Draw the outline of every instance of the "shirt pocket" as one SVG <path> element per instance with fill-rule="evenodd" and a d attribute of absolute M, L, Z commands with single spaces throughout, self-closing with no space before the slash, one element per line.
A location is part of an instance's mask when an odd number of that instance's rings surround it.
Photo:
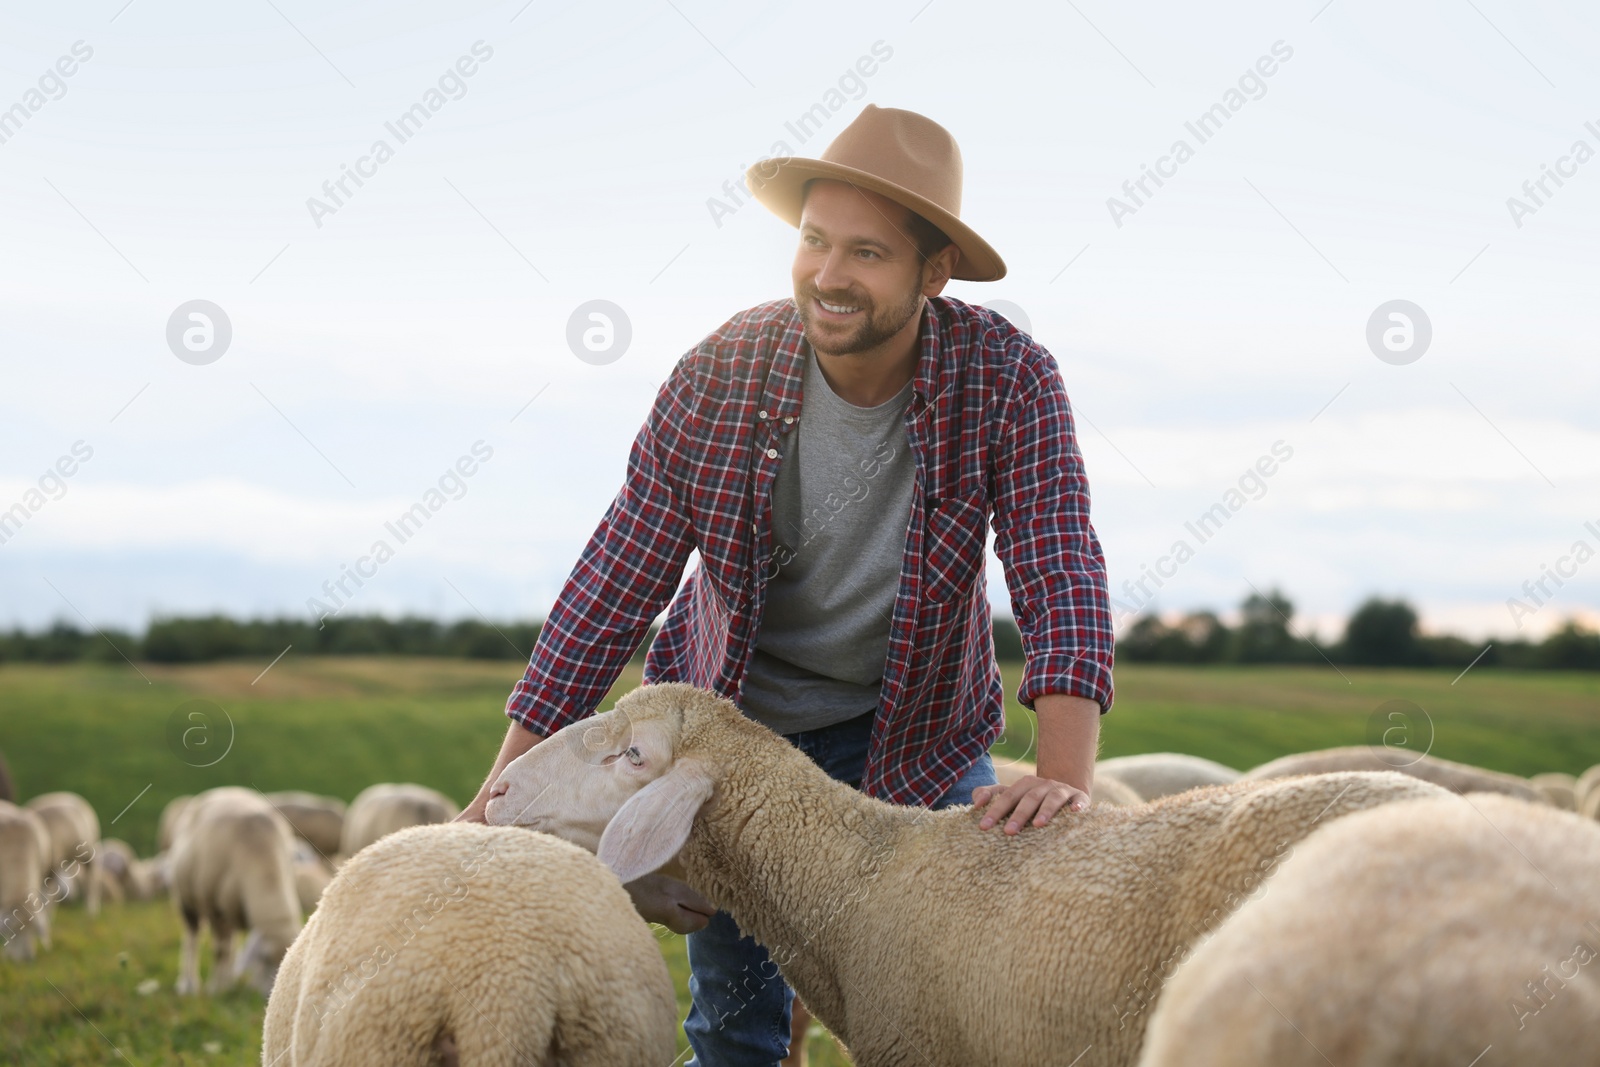
<path fill-rule="evenodd" d="M 964 498 L 945 498 L 928 511 L 923 543 L 923 598 L 934 603 L 947 603 L 969 593 L 983 568 L 988 528 L 986 506 Z"/>

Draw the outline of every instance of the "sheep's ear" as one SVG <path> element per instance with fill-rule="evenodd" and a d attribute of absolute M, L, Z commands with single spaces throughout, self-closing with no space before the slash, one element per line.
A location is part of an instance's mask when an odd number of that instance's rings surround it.
<path fill-rule="evenodd" d="M 673 858 L 687 841 L 696 814 L 713 793 L 713 781 L 704 766 L 692 759 L 678 760 L 670 770 L 641 789 L 621 806 L 602 834 L 597 855 L 625 884 L 654 871 Z"/>

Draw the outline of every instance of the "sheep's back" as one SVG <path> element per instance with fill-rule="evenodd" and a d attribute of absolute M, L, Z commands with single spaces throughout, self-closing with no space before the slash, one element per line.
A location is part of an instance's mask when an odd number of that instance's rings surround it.
<path fill-rule="evenodd" d="M 26 806 L 39 817 L 49 833 L 51 844 L 50 866 L 54 867 L 75 857 L 80 860 L 86 859 L 99 839 L 99 824 L 97 815 L 87 800 L 75 793 L 62 791 L 43 794 L 30 799 Z"/>
<path fill-rule="evenodd" d="M 293 835 L 286 820 L 256 791 L 240 787 L 219 787 L 196 796 L 184 809 L 179 832 L 171 854 L 170 873 L 172 893 L 186 914 L 208 913 L 245 927 L 268 919 L 265 911 L 272 910 L 272 919 L 299 920 L 292 873 Z M 264 914 L 251 916 L 249 897 Z"/>
<path fill-rule="evenodd" d="M 1183 852 L 1184 868 L 1175 880 L 1175 918 L 1189 938 L 1211 930 L 1247 899 L 1257 894 L 1265 881 L 1306 836 L 1345 815 L 1396 802 L 1442 796 L 1446 790 L 1434 784 L 1393 772 L 1341 772 L 1255 782 L 1242 782 L 1224 789 L 1236 790 L 1237 801 L 1208 831 L 1193 838 Z"/>
<path fill-rule="evenodd" d="M 332 857 L 340 851 L 347 806 L 339 798 L 321 796 L 301 791 L 283 791 L 266 794 L 267 798 L 289 822 L 296 835 L 309 844 L 325 857 Z"/>
<path fill-rule="evenodd" d="M 0 800 L 0 916 L 11 917 L 20 909 L 22 915 L 30 914 L 25 904 L 29 896 L 41 892 L 48 865 L 46 844 L 48 840 L 34 813 L 9 801 Z"/>
<path fill-rule="evenodd" d="M 164 806 L 159 819 L 157 842 L 157 854 L 169 853 L 175 844 L 183 819 L 183 814 L 189 804 L 193 799 L 193 795 L 180 795 L 172 799 Z"/>
<path fill-rule="evenodd" d="M 1347 746 L 1312 752 L 1290 754 L 1252 769 L 1244 774 L 1245 780 L 1266 780 L 1300 775 L 1359 771 L 1380 772 L 1393 771 L 1436 784 L 1455 793 L 1480 792 L 1502 793 L 1530 802 L 1543 803 L 1543 797 L 1526 779 L 1425 754 L 1413 754 L 1380 746 Z"/>
<path fill-rule="evenodd" d="M 411 826 L 448 822 L 460 811 L 449 798 L 430 788 L 409 783 L 379 783 L 363 790 L 352 802 L 345 815 L 342 831 L 340 851 L 346 854 L 353 854 L 387 835 Z"/>
<path fill-rule="evenodd" d="M 1491 1044 L 1496 1063 L 1592 1064 L 1592 1035 L 1600 1031 L 1600 979 L 1593 968 L 1600 949 L 1600 925 L 1589 905 L 1600 896 L 1600 829 L 1574 815 L 1496 795 L 1423 799 L 1350 815 L 1322 828 L 1298 845 L 1258 900 L 1247 903 L 1185 962 L 1165 990 L 1152 1020 L 1143 1066 L 1301 1067 L 1330 1061 L 1349 1067 L 1403 1063 L 1424 1067 L 1458 1067 L 1478 1060 Z"/>
<path fill-rule="evenodd" d="M 1241 772 L 1211 760 L 1183 753 L 1160 752 L 1117 757 L 1097 762 L 1095 770 L 1097 775 L 1103 770 L 1115 776 L 1147 801 L 1205 786 L 1229 784 L 1240 779 Z"/>
<path fill-rule="evenodd" d="M 389 1063 L 431 1046 L 441 1033 L 453 1035 L 462 1063 L 508 1063 L 507 1052 L 521 1052 L 517 1063 L 542 1064 L 552 1048 L 606 1047 L 621 1040 L 618 1064 L 661 1065 L 672 1060 L 677 1016 L 671 979 L 654 938 L 614 876 L 593 855 L 563 841 L 523 829 L 451 823 L 404 828 L 372 844 L 342 865 L 288 957 L 268 1009 L 269 1055 L 292 1032 L 298 1065 Z"/>
<path fill-rule="evenodd" d="M 984 1059 L 984 1043 L 1013 1050 L 1032 1039 L 1013 1020 L 1030 1018 L 1038 1034 L 1080 1033 L 1093 1048 L 1079 1064 L 1119 1063 L 1134 1055 L 1156 994 L 1191 942 L 1212 930 L 1254 892 L 1299 839 L 1320 826 L 1352 811 L 1405 799 L 1444 795 L 1439 787 L 1400 775 L 1351 773 L 1271 782 L 1241 782 L 1191 791 L 1133 808 L 1094 808 L 1081 814 L 1060 813 L 1045 827 L 1028 827 L 1015 836 L 975 828 L 982 812 L 968 807 L 906 816 L 901 833 L 884 848 L 882 862 L 858 879 L 854 903 L 836 916 L 845 943 L 860 947 L 851 967 L 857 974 L 892 973 L 913 957 L 931 973 L 973 974 L 946 1003 L 934 983 L 874 992 L 875 1004 L 898 995 L 911 999 L 899 1007 L 928 1022 L 924 1041 L 952 1048 L 971 1040 L 970 1056 Z M 935 937 L 924 913 L 930 893 L 940 909 Z M 1048 1063 L 1061 1049 L 1027 1049 Z M 972 970 L 973 946 L 982 946 L 983 968 Z M 984 983 L 986 973 L 1015 980 Z"/>

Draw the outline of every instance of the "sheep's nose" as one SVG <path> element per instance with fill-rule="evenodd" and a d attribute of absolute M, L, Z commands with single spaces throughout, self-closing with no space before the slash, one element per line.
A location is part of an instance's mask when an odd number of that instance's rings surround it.
<path fill-rule="evenodd" d="M 491 798 L 499 797 L 505 795 L 509 789 L 509 783 L 503 778 L 497 780 L 491 787 L 489 794 Z"/>

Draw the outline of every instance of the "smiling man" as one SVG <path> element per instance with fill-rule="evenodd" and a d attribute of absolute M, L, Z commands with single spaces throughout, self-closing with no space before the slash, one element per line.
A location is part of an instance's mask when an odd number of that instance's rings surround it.
<path fill-rule="evenodd" d="M 625 481 L 559 595 L 505 711 L 514 720 L 486 784 L 461 818 L 481 821 L 489 787 L 511 760 L 557 729 L 594 711 L 662 609 L 668 616 L 646 655 L 645 682 L 682 681 L 718 691 L 793 743 L 831 776 L 888 802 L 926 806 L 987 805 L 977 832 L 1020 833 L 1088 803 L 1101 714 L 1112 705 L 1112 632 L 1102 551 L 1089 520 L 1089 492 L 1063 383 L 1053 356 L 995 312 L 941 295 L 949 280 L 996 281 L 1006 273 L 1001 257 L 960 219 L 962 160 L 951 134 L 923 115 L 869 105 L 817 159 L 785 157 L 756 164 L 747 177 L 756 198 L 801 232 L 792 270 L 793 295 L 738 313 L 677 362 L 632 447 Z M 721 912 L 689 939 L 692 1006 L 684 1027 L 700 1067 L 778 1063 L 787 1053 L 791 995 L 765 951 Z M 1038 714 L 1037 774 L 1000 789 L 987 750 L 1002 731 L 1004 692 L 995 657 L 983 570 L 990 522 L 1026 653 L 1017 699 Z M 678 589 L 691 550 L 699 549 L 700 564 Z"/>

